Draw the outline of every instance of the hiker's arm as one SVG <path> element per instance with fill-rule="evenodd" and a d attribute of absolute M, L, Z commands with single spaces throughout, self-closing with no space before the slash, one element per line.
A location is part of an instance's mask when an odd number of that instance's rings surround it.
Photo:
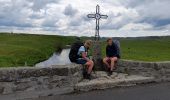
<path fill-rule="evenodd" d="M 91 60 L 87 57 L 86 52 L 82 52 L 82 58 L 83 58 L 88 61 Z"/>

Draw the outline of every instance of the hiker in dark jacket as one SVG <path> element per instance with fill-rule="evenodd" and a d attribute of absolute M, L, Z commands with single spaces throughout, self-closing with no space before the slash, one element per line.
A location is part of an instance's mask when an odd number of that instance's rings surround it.
<path fill-rule="evenodd" d="M 116 68 L 115 64 L 117 61 L 119 57 L 118 58 L 119 54 L 118 56 L 118 51 L 116 46 L 113 42 L 112 38 L 111 38 L 107 39 L 106 56 L 103 60 L 103 62 L 107 67 L 109 73 L 107 74 L 112 75 L 113 70 L 117 69 Z"/>

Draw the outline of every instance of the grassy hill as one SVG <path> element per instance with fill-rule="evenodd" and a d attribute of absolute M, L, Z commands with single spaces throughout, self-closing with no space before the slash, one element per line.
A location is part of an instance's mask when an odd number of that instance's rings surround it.
<path fill-rule="evenodd" d="M 147 38 L 134 38 L 120 39 L 121 46 L 122 58 L 123 59 L 137 60 L 144 61 L 170 61 L 170 37 L 157 37 L 153 38 L 147 37 L 149 38 L 145 37 Z"/>
<path fill-rule="evenodd" d="M 121 59 L 125 59 L 139 61 L 155 62 L 160 61 L 170 61 L 170 36 L 152 36 L 148 37 L 132 37 L 124 38 L 116 37 L 112 39 L 118 40 L 120 41 L 121 47 L 121 55 L 122 55 Z M 103 37 L 102 39 L 101 37 L 102 45 L 102 54 L 103 58 L 105 56 L 105 52 L 106 42 L 105 42 L 107 38 Z"/>
<path fill-rule="evenodd" d="M 0 67 L 18 66 L 22 66 L 26 64 L 25 63 L 30 66 L 31 66 L 39 62 L 47 59 L 51 56 L 53 52 L 60 48 L 61 48 L 65 45 L 72 43 L 72 42 L 74 39 L 73 37 L 55 36 L 41 35 L 37 35 L 19 34 L 4 34 L 0 33 Z"/>
<path fill-rule="evenodd" d="M 70 44 L 75 41 L 75 37 L 56 36 L 42 35 L 38 35 L 18 34 L 10 34 L 0 33 L 0 67 L 22 66 L 26 64 L 30 66 L 32 66 L 37 63 L 44 60 L 48 59 L 52 54 L 52 53 L 61 48 L 65 45 Z M 157 38 L 124 38 L 120 39 L 121 44 L 122 58 L 125 59 L 137 60 L 148 61 L 170 61 L 170 37 L 161 37 Z M 105 43 L 104 41 L 102 47 L 103 55 L 104 57 L 105 51 Z"/>

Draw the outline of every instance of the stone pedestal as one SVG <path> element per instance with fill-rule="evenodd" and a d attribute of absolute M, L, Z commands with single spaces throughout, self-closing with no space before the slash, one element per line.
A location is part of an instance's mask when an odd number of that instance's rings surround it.
<path fill-rule="evenodd" d="M 94 41 L 93 44 L 93 52 L 92 52 L 94 64 L 94 70 L 103 70 L 103 64 L 102 59 L 101 46 L 101 42 L 97 41 Z"/>

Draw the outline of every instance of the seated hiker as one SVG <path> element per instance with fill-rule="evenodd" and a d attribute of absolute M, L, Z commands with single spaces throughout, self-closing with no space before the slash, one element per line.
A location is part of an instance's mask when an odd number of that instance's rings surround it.
<path fill-rule="evenodd" d="M 91 46 L 92 45 L 92 41 L 90 40 L 86 40 L 84 44 L 80 43 L 73 44 L 69 55 L 70 61 L 75 63 L 85 65 L 85 66 L 87 70 L 88 71 L 84 70 L 83 74 L 84 78 L 89 79 L 91 79 L 91 73 L 94 65 L 93 61 L 88 58 L 88 50 Z"/>
<path fill-rule="evenodd" d="M 115 65 L 118 59 L 119 57 L 120 59 L 119 48 L 118 44 L 117 44 L 114 42 L 113 42 L 112 38 L 108 38 L 110 39 L 107 39 L 106 53 L 106 57 L 103 59 L 103 63 L 107 66 L 108 71 L 108 75 L 112 75 L 113 70 L 117 69 L 116 68 L 116 66 Z"/>

